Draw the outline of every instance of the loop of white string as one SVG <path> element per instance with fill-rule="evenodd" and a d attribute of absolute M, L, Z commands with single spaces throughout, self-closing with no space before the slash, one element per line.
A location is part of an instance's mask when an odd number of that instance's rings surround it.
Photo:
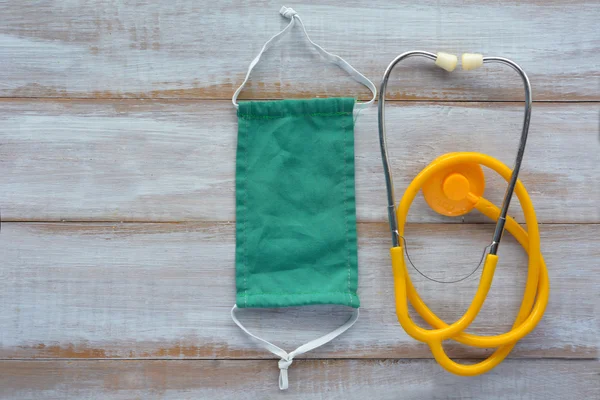
<path fill-rule="evenodd" d="M 342 58 L 325 50 L 320 46 L 311 40 L 301 19 L 297 12 L 291 8 L 283 6 L 279 11 L 282 16 L 290 20 L 290 23 L 281 31 L 269 39 L 263 46 L 258 55 L 254 58 L 250 64 L 246 75 L 243 82 L 234 93 L 232 97 L 232 103 L 238 109 L 237 97 L 249 79 L 253 69 L 259 61 L 264 52 L 280 41 L 283 36 L 293 27 L 296 21 L 301 27 L 305 36 L 309 42 L 325 60 L 338 66 L 348 73 L 355 80 L 368 88 L 373 95 L 370 101 L 360 103 L 356 102 L 355 109 L 359 111 L 369 106 L 375 101 L 377 94 L 376 86 L 371 81 L 358 71 Z"/>
<path fill-rule="evenodd" d="M 247 334 L 252 338 L 257 341 L 267 350 L 280 358 L 278 365 L 280 370 L 279 381 L 279 386 L 280 390 L 284 390 L 288 389 L 288 367 L 292 364 L 294 357 L 305 353 L 321 346 L 331 341 L 352 327 L 359 317 L 359 308 L 355 309 L 350 317 L 344 324 L 333 331 L 325 335 L 300 346 L 296 349 L 289 353 L 268 341 L 257 336 L 252 333 L 240 323 L 236 315 L 237 305 L 234 305 L 231 311 L 232 320 Z"/>

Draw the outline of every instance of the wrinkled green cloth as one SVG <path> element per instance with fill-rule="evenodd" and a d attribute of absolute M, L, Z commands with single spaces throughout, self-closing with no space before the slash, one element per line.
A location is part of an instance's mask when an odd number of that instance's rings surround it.
<path fill-rule="evenodd" d="M 326 99 L 288 100 L 256 102 L 240 102 L 238 112 L 238 136 L 236 178 L 236 299 L 237 307 L 279 307 L 315 304 L 338 304 L 359 308 L 357 292 L 358 279 L 354 157 L 354 128 L 353 111 L 355 100 L 351 98 L 330 98 Z"/>

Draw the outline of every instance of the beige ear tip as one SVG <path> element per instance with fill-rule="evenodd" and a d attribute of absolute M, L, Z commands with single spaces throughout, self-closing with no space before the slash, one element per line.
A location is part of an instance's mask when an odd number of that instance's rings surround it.
<path fill-rule="evenodd" d="M 465 70 L 472 70 L 480 67 L 483 63 L 483 55 L 481 54 L 468 53 L 464 53 L 461 58 L 462 69 Z"/>
<path fill-rule="evenodd" d="M 447 71 L 452 72 L 456 68 L 458 61 L 457 56 L 449 53 L 439 52 L 436 57 L 435 64 L 439 67 Z"/>

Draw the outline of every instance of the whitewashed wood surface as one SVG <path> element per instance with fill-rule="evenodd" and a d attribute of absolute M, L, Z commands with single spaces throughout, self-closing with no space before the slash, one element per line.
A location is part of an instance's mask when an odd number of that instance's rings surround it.
<path fill-rule="evenodd" d="M 0 301 L 3 306 L 0 356 L 4 358 L 262 358 L 273 358 L 271 354 L 254 345 L 231 321 L 229 311 L 234 302 L 234 223 L 204 223 L 175 224 L 41 223 L 6 223 L 1 234 L 12 239 L 0 242 L 3 263 L 0 267 Z M 543 250 L 552 281 L 552 295 L 545 317 L 535 331 L 521 341 L 513 351 L 515 357 L 593 358 L 598 356 L 598 289 L 600 277 L 597 273 L 600 250 L 597 245 L 600 227 L 594 224 L 542 225 Z M 305 355 L 310 358 L 430 358 L 429 347 L 408 337 L 397 323 L 388 257 L 390 242 L 385 223 L 359 223 L 359 292 L 362 303 L 361 318 L 351 330 L 331 343 Z M 493 225 L 411 224 L 406 235 L 414 262 L 433 277 L 446 280 L 466 275 L 475 267 L 493 232 Z M 315 306 L 272 310 L 244 310 L 240 316 L 248 326 L 289 350 L 340 325 L 349 316 L 349 309 L 337 306 Z M 517 243 L 507 235 L 500 252 L 501 258 L 490 294 L 471 331 L 486 335 L 508 330 L 518 310 L 526 279 L 527 259 Z M 447 320 L 456 320 L 465 311 L 476 290 L 478 279 L 474 277 L 455 285 L 441 285 L 424 280 L 411 270 L 418 289 L 434 311 Z M 479 357 L 490 353 L 485 349 L 475 349 L 449 343 L 450 354 L 457 357 Z"/>
<path fill-rule="evenodd" d="M 40 398 L 69 399 L 109 398 L 122 400 L 155 398 L 176 400 L 189 399 L 318 399 L 337 400 L 375 398 L 380 400 L 413 399 L 489 399 L 493 400 L 514 399 L 531 400 L 596 399 L 600 388 L 600 364 L 592 360 L 507 360 L 488 374 L 467 379 L 441 372 L 433 360 L 327 360 L 295 361 L 290 373 L 290 389 L 285 393 L 264 385 L 264 381 L 277 381 L 277 369 L 273 361 L 206 360 L 200 361 L 130 361 L 98 360 L 83 362 L 61 361 L 32 361 L 0 362 L 0 383 L 4 388 L 7 397 L 23 400 L 35 400 Z"/>
<path fill-rule="evenodd" d="M 0 112 L 4 141 L 0 149 L 0 158 L 4 166 L 0 181 L 4 220 L 75 221 L 230 221 L 235 219 L 235 155 L 237 135 L 237 118 L 233 106 L 227 101 L 49 101 L 0 101 Z M 530 192 L 541 223 L 600 223 L 600 144 L 598 131 L 600 110 L 598 103 L 569 104 L 539 103 L 534 106 L 530 136 L 520 177 Z M 522 105 L 518 103 L 415 103 L 395 102 L 386 111 L 390 150 L 398 197 L 418 172 L 439 155 L 453 151 L 479 151 L 496 157 L 509 165 L 513 164 L 522 124 Z M 355 130 L 357 211 L 359 221 L 387 221 L 386 195 L 377 132 L 376 108 L 360 113 Z M 416 222 L 464 222 L 439 216 L 420 198 L 411 210 L 410 220 Z M 488 170 L 486 196 L 496 203 L 501 202 L 507 183 Z M 484 218 L 475 212 L 464 217 L 465 222 L 483 222 Z M 523 220 L 516 199 L 510 212 L 519 220 Z"/>
<path fill-rule="evenodd" d="M 414 49 L 458 53 L 475 51 L 514 59 L 529 73 L 536 102 L 521 177 L 532 197 L 541 224 L 542 248 L 550 271 L 551 297 L 546 315 L 538 327 L 515 347 L 509 359 L 484 377 L 462 378 L 445 373 L 432 359 L 428 348 L 408 337 L 397 322 L 393 305 L 384 183 L 379 152 L 375 107 L 360 114 L 355 131 L 361 318 L 353 328 L 334 341 L 294 362 L 287 398 L 474 399 L 555 399 L 600 397 L 599 341 L 600 321 L 600 89 L 600 4 L 596 0 L 509 2 L 448 0 L 439 2 L 371 1 L 238 2 L 85 0 L 21 2 L 0 0 L 0 209 L 3 221 L 0 233 L 0 399 L 164 399 L 279 398 L 276 362 L 240 332 L 228 316 L 234 300 L 234 175 L 237 119 L 229 98 L 264 41 L 287 24 L 277 11 L 285 3 L 299 11 L 313 40 L 340 55 L 377 84 L 386 66 L 399 53 Z M 450 151 L 481 151 L 512 165 L 522 121 L 522 87 L 514 72 L 498 67 L 450 74 L 413 59 L 394 73 L 389 88 L 387 118 L 398 197 L 414 175 L 437 156 Z M 241 97 L 247 100 L 336 96 L 368 97 L 367 91 L 313 53 L 296 31 L 265 55 Z M 439 217 L 418 198 L 411 211 L 407 237 L 412 258 L 425 272 L 442 279 L 461 277 L 473 268 L 492 234 L 493 225 L 475 213 L 456 219 Z M 344 307 L 319 306 L 244 312 L 243 319 L 252 328 L 288 350 L 339 325 L 349 314 Z M 471 331 L 483 334 L 499 333 L 511 327 L 526 280 L 526 256 L 507 234 L 491 293 Z M 432 309 L 449 321 L 460 317 L 478 285 L 476 276 L 456 285 L 432 284 L 411 271 L 416 285 Z M 452 357 L 466 361 L 486 356 L 491 350 L 473 349 L 449 342 L 446 347 Z M 499 204 L 506 184 L 488 172 L 486 197 Z M 523 221 L 516 198 L 509 213 Z"/>
<path fill-rule="evenodd" d="M 283 1 L 208 2 L 193 0 L 127 1 L 117 0 L 28 2 L 0 1 L 0 95 L 10 97 L 80 97 L 93 98 L 138 97 L 227 99 L 245 75 L 247 66 L 268 38 L 283 28 L 287 22 L 278 13 Z M 312 38 L 325 48 L 343 57 L 368 77 L 378 82 L 387 64 L 399 53 L 415 49 L 456 53 L 475 52 L 512 58 L 530 73 L 535 90 L 535 98 L 541 100 L 599 100 L 600 35 L 597 24 L 600 17 L 600 5 L 596 0 L 560 1 L 537 0 L 533 1 L 448 0 L 436 2 L 374 0 L 368 2 L 353 0 L 343 2 L 314 0 L 288 3 L 301 15 Z M 248 98 L 275 98 L 358 94 L 367 97 L 369 91 L 350 81 L 339 69 L 322 62 L 296 31 L 266 54 L 244 96 Z M 470 73 L 457 72 L 451 80 L 444 71 L 433 68 L 417 69 L 418 61 L 410 61 L 411 68 L 402 68 L 402 85 L 390 85 L 390 93 L 397 99 L 456 99 L 515 100 L 523 98 L 520 83 L 512 71 L 497 67 Z"/>

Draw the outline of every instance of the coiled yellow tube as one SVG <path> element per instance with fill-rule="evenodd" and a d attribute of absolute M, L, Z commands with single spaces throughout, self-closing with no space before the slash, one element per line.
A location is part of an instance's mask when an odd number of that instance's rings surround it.
<path fill-rule="evenodd" d="M 527 281 L 520 309 L 513 326 L 509 332 L 493 336 L 482 336 L 470 334 L 464 332 L 476 317 L 481 308 L 490 289 L 498 257 L 490 253 L 486 256 L 479 286 L 471 304 L 465 314 L 454 323 L 447 324 L 431 311 L 419 296 L 411 281 L 407 270 L 402 246 L 390 248 L 395 287 L 396 310 L 399 322 L 411 337 L 428 344 L 437 362 L 448 371 L 463 376 L 474 376 L 487 372 L 497 365 L 507 356 L 518 341 L 532 331 L 543 316 L 549 297 L 549 277 L 540 249 L 540 240 L 537 219 L 528 192 L 519 180 L 514 188 L 523 210 L 527 232 L 512 218 L 508 217 L 505 227 L 523 247 L 529 256 Z M 407 188 L 397 210 L 398 234 L 403 237 L 408 211 L 416 195 L 432 176 L 442 171 L 451 171 L 457 165 L 476 164 L 485 166 L 495 171 L 509 182 L 512 171 L 505 164 L 485 154 L 468 152 L 459 152 L 445 155 L 437 159 L 420 172 Z M 442 342 L 448 338 L 467 345 L 483 348 L 498 348 L 487 359 L 472 365 L 459 364 L 450 359 L 443 350 Z M 500 210 L 486 199 L 469 193 L 468 197 L 473 203 L 475 208 L 488 217 L 496 221 L 499 216 Z M 433 329 L 425 329 L 415 324 L 408 315 L 408 299 L 414 308 Z"/>

